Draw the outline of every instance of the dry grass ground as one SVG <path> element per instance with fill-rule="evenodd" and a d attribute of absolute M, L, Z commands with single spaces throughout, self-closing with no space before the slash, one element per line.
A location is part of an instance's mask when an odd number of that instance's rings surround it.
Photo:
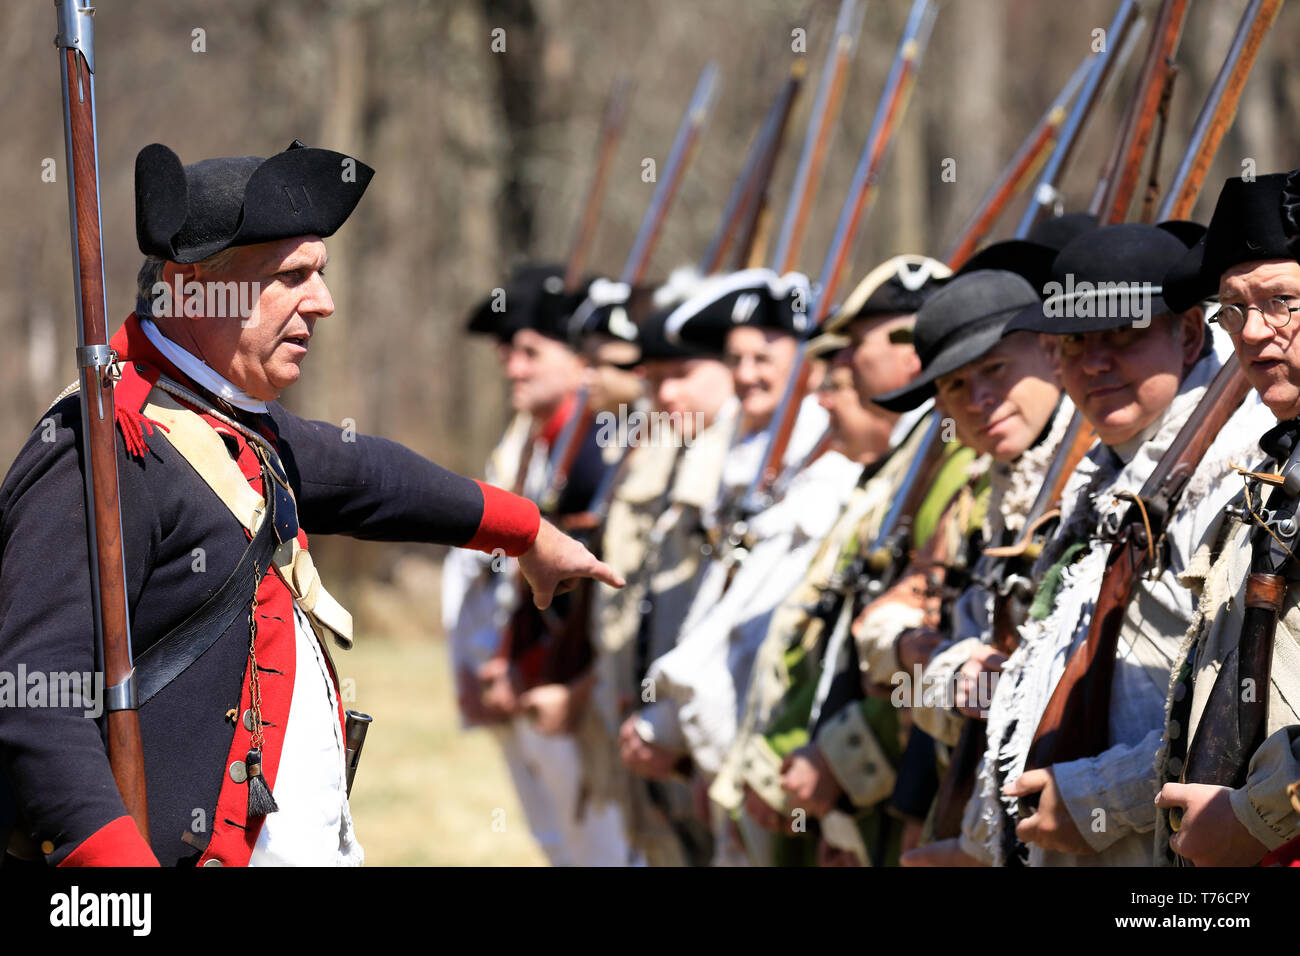
<path fill-rule="evenodd" d="M 346 698 L 353 689 L 356 697 L 344 706 L 368 712 L 374 717 L 350 800 L 357 832 L 365 850 L 367 865 L 394 866 L 421 865 L 545 865 L 546 860 L 530 836 L 503 758 L 488 730 L 463 731 L 459 725 L 446 646 L 440 635 L 434 636 L 426 616 L 424 626 L 399 627 L 397 631 L 367 633 L 359 627 L 355 649 L 334 654 Z M 493 828 L 493 810 L 504 809 L 505 830 Z M 359 624 L 371 617 L 361 601 Z"/>

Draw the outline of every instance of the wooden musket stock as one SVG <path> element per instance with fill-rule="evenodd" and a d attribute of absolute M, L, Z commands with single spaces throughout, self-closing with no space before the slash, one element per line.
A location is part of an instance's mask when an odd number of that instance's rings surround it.
<path fill-rule="evenodd" d="M 64 108 L 71 231 L 76 299 L 79 376 L 85 464 L 85 481 L 94 623 L 105 670 L 108 752 L 113 776 L 126 808 L 146 843 L 149 839 L 145 770 L 137 707 L 125 581 L 116 450 L 114 384 L 109 365 L 115 358 L 108 350 L 101 233 L 94 91 L 93 8 L 73 0 L 59 0 L 56 44 L 60 52 Z"/>

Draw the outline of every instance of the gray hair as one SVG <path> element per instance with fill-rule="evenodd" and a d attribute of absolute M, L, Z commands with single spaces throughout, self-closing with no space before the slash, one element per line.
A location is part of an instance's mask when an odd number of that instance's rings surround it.
<path fill-rule="evenodd" d="M 142 318 L 154 318 L 155 286 L 163 280 L 163 272 L 168 260 L 158 256 L 147 255 L 137 275 L 137 291 L 136 314 Z M 196 263 L 207 273 L 220 273 L 226 268 L 238 252 L 238 247 L 228 247 Z"/>

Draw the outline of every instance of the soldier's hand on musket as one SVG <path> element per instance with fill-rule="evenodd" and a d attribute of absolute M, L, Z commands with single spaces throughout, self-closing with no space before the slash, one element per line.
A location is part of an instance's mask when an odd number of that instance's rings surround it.
<path fill-rule="evenodd" d="M 1155 799 L 1155 806 L 1164 809 L 1181 808 L 1182 814 L 1178 830 L 1170 837 L 1170 846 L 1173 851 L 1198 866 L 1250 866 L 1259 863 L 1269 849 L 1257 841 L 1238 820 L 1230 802 L 1231 789 L 1215 785 L 1166 783 Z"/>
<path fill-rule="evenodd" d="M 634 714 L 626 719 L 620 727 L 619 736 L 620 756 L 625 766 L 639 776 L 652 780 L 663 780 L 671 777 L 680 756 L 662 745 L 645 741 L 635 727 L 639 718 Z"/>
<path fill-rule="evenodd" d="M 981 679 L 981 675 L 1000 673 L 1007 657 L 991 645 L 983 645 L 975 650 L 959 670 L 955 688 L 955 706 L 962 715 L 984 721 L 991 702 L 994 680 L 987 677 Z"/>
<path fill-rule="evenodd" d="M 1049 851 L 1079 855 L 1092 855 L 1096 852 L 1081 834 L 1056 786 L 1054 774 L 1051 768 L 1027 771 L 1004 788 L 1004 793 L 1013 796 L 1025 796 L 1036 793 L 1040 794 L 1037 808 L 1033 814 L 1017 824 L 1016 834 L 1023 842 L 1035 844 Z"/>
<path fill-rule="evenodd" d="M 774 809 L 747 784 L 744 789 L 744 811 L 757 825 L 770 832 L 777 833 L 789 833 L 788 823 L 781 813 Z"/>
<path fill-rule="evenodd" d="M 815 744 L 809 744 L 790 753 L 783 759 L 781 767 L 781 788 L 791 795 L 792 804 L 804 808 L 812 815 L 818 817 L 824 816 L 832 810 L 843 792 L 830 770 L 829 765 Z"/>
<path fill-rule="evenodd" d="M 535 605 L 542 610 L 548 608 L 555 596 L 572 590 L 581 578 L 592 578 L 616 588 L 624 587 L 625 580 L 598 559 L 579 542 L 565 534 L 548 521 L 542 519 L 532 548 L 518 558 L 519 569 L 533 591 Z"/>
<path fill-rule="evenodd" d="M 961 850 L 959 837 L 934 842 L 905 853 L 900 857 L 900 865 L 910 867 L 951 867 L 984 866 L 982 862 Z"/>

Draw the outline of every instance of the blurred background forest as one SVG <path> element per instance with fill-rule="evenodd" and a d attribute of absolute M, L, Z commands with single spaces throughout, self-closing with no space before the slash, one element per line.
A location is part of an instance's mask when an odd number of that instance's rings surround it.
<path fill-rule="evenodd" d="M 773 206 L 782 209 L 835 16 L 838 0 L 263 0 L 101 0 L 96 18 L 99 151 L 110 330 L 132 309 L 139 257 L 134 234 L 133 171 L 136 152 L 149 142 L 165 142 L 187 163 L 209 156 L 276 153 L 296 138 L 355 156 L 378 170 L 363 203 L 330 245 L 329 282 L 338 311 L 320 325 L 302 383 L 285 400 L 297 412 L 398 440 L 454 469 L 477 475 L 506 418 L 505 391 L 490 344 L 462 335 L 463 316 L 520 260 L 564 260 L 593 168 L 602 109 L 615 74 L 627 70 L 636 82 L 590 265 L 605 274 L 618 273 L 654 187 L 641 179 L 642 159 L 653 156 L 661 168 L 699 71 L 710 58 L 721 66 L 720 94 L 655 255 L 651 279 L 700 258 L 759 121 L 791 64 L 791 30 L 806 29 L 809 74 L 773 184 Z M 857 251 L 851 282 L 884 257 L 903 251 L 940 254 L 1113 14 L 1119 0 L 949 0 L 942 4 L 917 86 Z M 0 352 L 0 450 L 9 462 L 53 396 L 73 378 L 73 317 L 64 150 L 54 12 L 49 2 L 5 3 L 0 118 L 0 327 L 9 346 Z M 358 633 L 401 638 L 424 647 L 437 628 L 435 549 L 314 541 L 327 583 L 358 616 Z M 1246 88 L 1241 110 L 1208 178 L 1195 218 L 1207 220 L 1220 183 L 1252 159 L 1261 174 L 1300 165 L 1300 76 L 1292 44 L 1300 32 L 1300 3 L 1284 6 Z M 870 0 L 805 249 L 804 271 L 817 274 L 910 5 L 909 0 Z M 1163 162 L 1168 177 L 1230 41 L 1246 0 L 1191 0 Z M 1087 204 L 1145 49 L 1145 35 L 1113 96 L 1096 111 L 1065 185 L 1068 208 Z M 1012 230 L 1023 199 L 1001 220 L 994 239 Z M 940 179 L 944 159 L 956 160 L 955 182 Z M 506 52 L 490 49 L 495 28 L 505 30 Z M 41 179 L 45 159 L 54 158 L 57 182 Z"/>

